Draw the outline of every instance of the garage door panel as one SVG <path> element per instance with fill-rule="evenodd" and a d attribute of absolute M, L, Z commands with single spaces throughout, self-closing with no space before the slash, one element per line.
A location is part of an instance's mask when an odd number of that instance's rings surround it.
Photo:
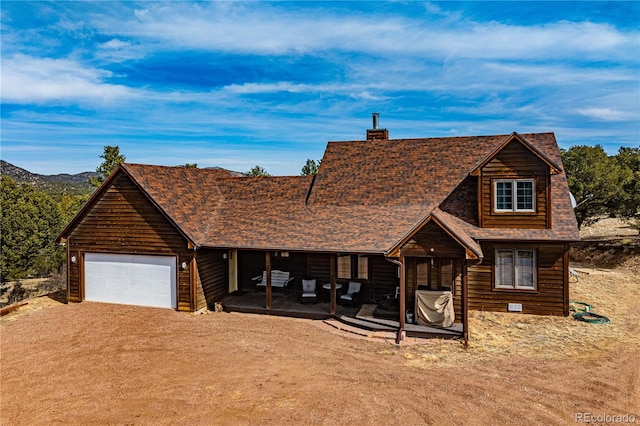
<path fill-rule="evenodd" d="M 127 255 L 94 253 L 86 253 L 85 258 L 85 300 L 123 304 L 172 308 L 176 308 L 176 257 L 170 256 Z"/>

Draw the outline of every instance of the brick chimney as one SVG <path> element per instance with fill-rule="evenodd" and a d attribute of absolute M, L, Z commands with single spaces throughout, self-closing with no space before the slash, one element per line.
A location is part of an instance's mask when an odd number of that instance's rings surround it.
<path fill-rule="evenodd" d="M 373 114 L 372 112 L 373 128 L 371 129 L 367 129 L 366 136 L 366 140 L 385 140 L 389 139 L 389 133 L 387 129 L 379 129 L 379 113 L 375 112 Z"/>

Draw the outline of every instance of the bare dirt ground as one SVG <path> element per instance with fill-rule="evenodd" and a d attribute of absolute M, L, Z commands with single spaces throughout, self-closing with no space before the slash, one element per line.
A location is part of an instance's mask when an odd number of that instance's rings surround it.
<path fill-rule="evenodd" d="M 640 423 L 640 282 L 637 271 L 640 256 L 630 254 L 614 269 L 603 268 L 592 254 L 592 264 L 578 264 L 579 282 L 571 284 L 571 298 L 593 304 L 595 312 L 608 316 L 612 322 L 606 325 L 588 324 L 566 318 L 473 312 L 470 319 L 471 345 L 465 350 L 459 342 L 434 340 L 398 347 L 382 339 L 354 339 L 319 322 L 265 316 L 219 313 L 194 315 L 165 310 L 91 303 L 65 305 L 49 298 L 30 299 L 29 304 L 3 317 L 0 327 L 1 355 L 0 423 L 5 424 L 375 424 L 575 424 L 575 414 L 635 416 L 635 424 Z"/>

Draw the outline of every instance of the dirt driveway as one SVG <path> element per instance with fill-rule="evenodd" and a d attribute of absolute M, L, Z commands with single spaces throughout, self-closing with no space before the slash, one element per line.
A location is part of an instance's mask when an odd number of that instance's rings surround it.
<path fill-rule="evenodd" d="M 424 344 L 398 347 L 381 340 L 360 340 L 334 333 L 313 321 L 228 313 L 189 315 L 168 310 L 89 303 L 50 306 L 14 317 L 6 316 L 1 327 L 1 424 L 378 424 L 573 424 L 577 413 L 596 415 L 634 415 L 640 423 L 640 354 L 639 350 L 640 296 L 637 280 L 632 272 L 591 272 L 574 284 L 571 293 L 596 304 L 613 322 L 607 325 L 594 325 L 563 318 L 474 313 L 470 319 L 472 346 L 465 351 L 458 342 L 433 340 Z"/>

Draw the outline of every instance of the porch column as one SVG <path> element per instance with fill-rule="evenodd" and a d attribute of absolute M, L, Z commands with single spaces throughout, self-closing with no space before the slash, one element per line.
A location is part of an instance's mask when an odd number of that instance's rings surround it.
<path fill-rule="evenodd" d="M 195 255 L 191 261 L 189 265 L 189 271 L 190 293 L 190 307 L 192 312 L 196 310 L 198 305 L 197 296 L 197 278 L 198 280 L 197 273 L 198 273 L 197 268 L 197 261 Z"/>
<path fill-rule="evenodd" d="M 398 333 L 396 339 L 396 344 L 400 344 L 405 327 L 406 295 L 405 256 L 400 256 L 400 262 L 399 260 L 400 273 L 399 308 L 400 312 L 399 325 Z"/>
<path fill-rule="evenodd" d="M 468 264 L 466 260 L 462 269 L 462 284 L 461 288 L 462 292 L 462 312 L 463 334 L 464 346 L 468 348 Z"/>
<path fill-rule="evenodd" d="M 569 301 L 570 298 L 569 293 L 569 253 L 570 247 L 568 244 L 564 244 L 563 267 L 563 283 L 564 281 L 563 290 L 563 316 L 570 316 Z"/>
<path fill-rule="evenodd" d="M 265 253 L 265 259 L 266 281 L 266 310 L 270 310 L 272 306 L 272 291 L 271 268 L 271 254 L 268 250 Z"/>
<path fill-rule="evenodd" d="M 398 261 L 392 258 L 386 258 L 387 261 L 396 265 L 399 267 L 399 309 L 400 313 L 399 320 L 399 325 L 397 333 L 396 342 L 399 345 L 401 341 L 405 326 L 406 294 L 406 279 L 405 264 L 406 258 L 401 254 Z"/>
<path fill-rule="evenodd" d="M 336 254 L 330 254 L 330 282 L 331 286 L 330 295 L 330 315 L 336 315 Z"/>

